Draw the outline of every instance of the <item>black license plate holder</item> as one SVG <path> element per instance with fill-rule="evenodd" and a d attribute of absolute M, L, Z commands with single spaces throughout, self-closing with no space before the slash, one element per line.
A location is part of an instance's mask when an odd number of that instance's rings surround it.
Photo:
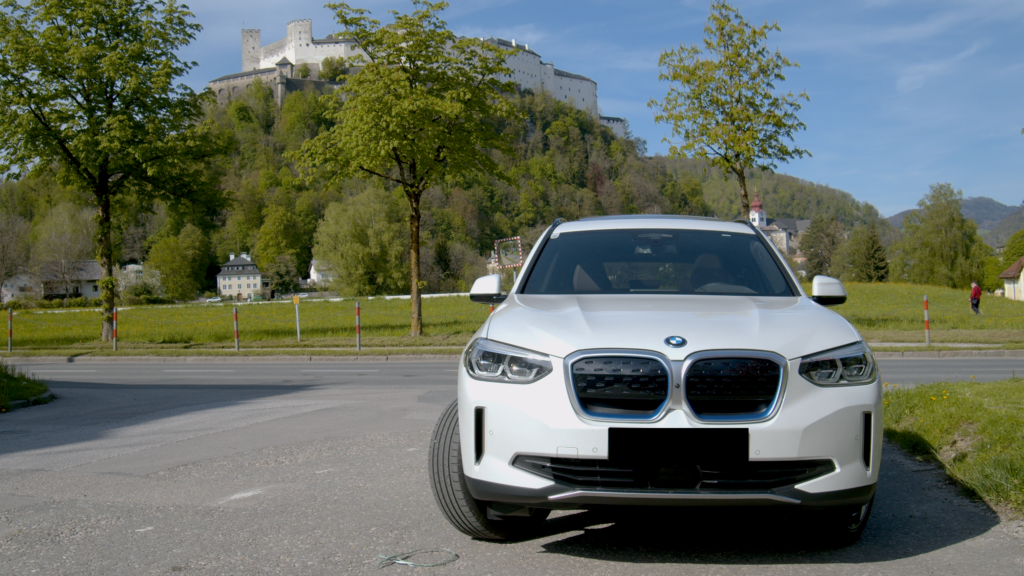
<path fill-rule="evenodd" d="M 674 428 L 609 428 L 609 459 L 613 461 L 636 461 L 669 460 L 700 464 L 737 464 L 749 462 L 749 428 L 678 429 Z"/>

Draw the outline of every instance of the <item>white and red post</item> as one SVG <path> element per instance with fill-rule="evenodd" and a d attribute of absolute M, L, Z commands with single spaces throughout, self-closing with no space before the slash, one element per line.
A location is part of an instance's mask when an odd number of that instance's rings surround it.
<path fill-rule="evenodd" d="M 928 296 L 924 294 L 924 310 L 925 330 L 926 346 L 930 346 L 930 334 L 929 311 Z"/>
<path fill-rule="evenodd" d="M 360 308 L 359 301 L 355 301 L 355 325 L 356 343 L 356 347 L 357 351 L 361 351 L 361 329 Z"/>
<path fill-rule="evenodd" d="M 7 351 L 12 353 L 13 345 L 13 309 L 9 307 L 8 312 L 8 340 Z"/>
<path fill-rule="evenodd" d="M 235 350 L 238 351 L 240 350 L 239 337 L 238 320 L 238 316 L 237 307 L 233 307 L 233 318 L 234 334 L 234 338 Z"/>
<path fill-rule="evenodd" d="M 118 326 L 117 313 L 117 309 L 115 306 L 113 309 L 113 328 L 112 332 L 113 350 L 117 352 L 117 347 L 118 337 L 117 332 Z"/>

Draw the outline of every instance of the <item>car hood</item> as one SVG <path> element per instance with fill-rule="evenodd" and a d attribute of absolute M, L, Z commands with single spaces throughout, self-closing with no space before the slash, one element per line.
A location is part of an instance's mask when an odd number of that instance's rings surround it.
<path fill-rule="evenodd" d="M 860 335 L 844 318 L 804 297 L 779 297 L 659 295 L 530 295 L 512 294 L 491 316 L 485 329 L 487 338 L 562 358 L 578 350 L 609 348 L 650 350 L 659 352 L 674 360 L 681 360 L 696 351 L 732 349 L 771 351 L 790 359 L 837 347 L 861 340 Z M 671 348 L 664 342 L 668 336 L 682 336 L 688 343 L 680 348 Z"/>

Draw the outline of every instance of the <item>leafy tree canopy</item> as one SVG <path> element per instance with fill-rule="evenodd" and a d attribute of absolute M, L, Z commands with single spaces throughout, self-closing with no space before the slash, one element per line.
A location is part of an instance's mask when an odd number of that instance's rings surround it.
<path fill-rule="evenodd" d="M 663 52 L 659 60 L 662 71 L 658 78 L 673 83 L 662 102 L 651 99 L 649 106 L 656 109 L 655 121 L 672 125 L 672 137 L 682 137 L 681 143 L 671 145 L 670 154 L 676 156 L 692 156 L 706 161 L 739 180 L 744 218 L 750 212 L 745 173 L 751 169 L 774 170 L 778 162 L 809 155 L 807 151 L 788 144 L 796 132 L 806 128 L 795 114 L 801 109 L 800 100 L 809 100 L 806 94 L 776 93 L 776 84 L 785 81 L 784 69 L 798 65 L 782 55 L 778 50 L 771 52 L 767 45 L 768 32 L 782 30 L 777 23 L 753 26 L 744 19 L 737 9 L 723 0 L 715 0 L 704 30 L 704 52 L 697 45 L 683 46 Z"/>
<path fill-rule="evenodd" d="M 123 196 L 160 197 L 173 204 L 201 198 L 215 202 L 219 193 L 209 185 L 202 162 L 214 152 L 214 143 L 206 130 L 195 122 L 202 116 L 202 97 L 176 81 L 196 64 L 179 60 L 177 53 L 193 39 L 201 27 L 191 21 L 192 13 L 172 0 L 0 0 L 0 171 L 16 177 L 33 167 L 58 166 L 58 180 L 89 193 L 98 212 L 97 248 L 104 273 L 104 337 L 109 337 L 114 296 L 113 210 Z"/>
<path fill-rule="evenodd" d="M 920 284 L 928 284 L 958 288 L 967 288 L 973 280 L 980 283 L 984 273 L 984 262 L 990 251 L 977 234 L 977 223 L 964 217 L 961 210 L 963 198 L 962 191 L 954 189 L 950 183 L 932 184 L 930 190 L 918 204 L 919 209 L 907 216 L 903 223 L 903 240 L 893 246 L 892 276 L 894 280 Z"/>
<path fill-rule="evenodd" d="M 368 16 L 368 12 L 342 3 L 328 4 L 349 36 L 355 39 L 366 56 L 361 71 L 340 87 L 338 97 L 328 97 L 329 107 L 327 115 L 336 125 L 307 142 L 292 156 L 312 177 L 314 169 L 324 169 L 335 180 L 352 177 L 375 178 L 402 189 L 409 205 L 410 242 L 411 334 L 419 336 L 421 323 L 420 292 L 422 288 L 419 268 L 421 201 L 424 192 L 450 178 L 476 172 L 502 177 L 503 173 L 493 154 L 511 154 L 512 138 L 500 128 L 500 122 L 521 119 L 517 107 L 501 94 L 514 92 L 513 84 L 497 80 L 511 72 L 504 63 L 508 52 L 482 40 L 456 36 L 439 17 L 448 3 L 411 0 L 415 9 L 410 15 L 391 11 L 395 22 L 386 26 Z"/>

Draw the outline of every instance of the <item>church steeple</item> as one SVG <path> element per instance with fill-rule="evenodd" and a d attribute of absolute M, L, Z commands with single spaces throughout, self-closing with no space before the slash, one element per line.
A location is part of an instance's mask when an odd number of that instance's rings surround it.
<path fill-rule="evenodd" d="M 749 221 L 755 226 L 759 228 L 767 225 L 767 218 L 763 209 L 763 205 L 759 199 L 757 192 L 755 190 L 755 200 L 750 205 Z"/>

